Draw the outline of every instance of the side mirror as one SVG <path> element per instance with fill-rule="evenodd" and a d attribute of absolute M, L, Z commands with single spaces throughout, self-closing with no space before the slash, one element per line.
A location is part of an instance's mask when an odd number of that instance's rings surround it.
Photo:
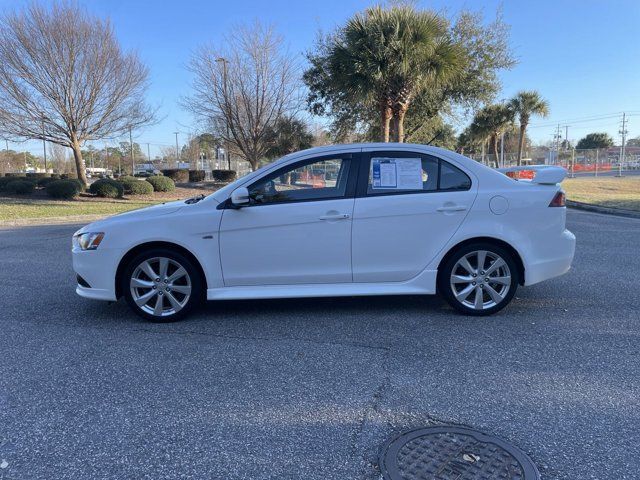
<path fill-rule="evenodd" d="M 249 205 L 250 201 L 249 192 L 246 187 L 240 187 L 233 191 L 230 198 L 231 202 L 234 206 L 239 207 Z"/>

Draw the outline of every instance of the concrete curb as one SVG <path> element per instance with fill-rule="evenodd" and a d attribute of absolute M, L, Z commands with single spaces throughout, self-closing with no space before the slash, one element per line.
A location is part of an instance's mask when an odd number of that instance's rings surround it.
<path fill-rule="evenodd" d="M 640 211 L 611 207 L 606 207 L 598 205 L 569 200 L 565 200 L 568 207 L 580 210 L 603 214 L 632 218 L 636 218 L 640 219 Z"/>

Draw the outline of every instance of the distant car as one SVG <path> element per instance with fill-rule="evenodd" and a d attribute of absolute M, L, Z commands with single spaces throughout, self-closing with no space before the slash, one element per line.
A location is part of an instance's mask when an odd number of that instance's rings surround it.
<path fill-rule="evenodd" d="M 73 235 L 73 265 L 78 279 L 77 293 L 86 298 L 113 301 L 123 296 L 134 311 L 150 321 L 171 321 L 183 317 L 202 300 L 375 295 L 441 294 L 453 308 L 468 315 L 489 315 L 508 305 L 519 285 L 530 285 L 567 273 L 574 257 L 575 236 L 565 228 L 565 196 L 559 185 L 567 171 L 554 166 L 532 166 L 509 169 L 535 171 L 533 180 L 516 180 L 456 153 L 434 147 L 386 143 L 320 147 L 291 154 L 236 181 L 206 197 L 171 202 L 111 217 L 88 225 Z M 323 172 L 331 172 L 331 177 L 320 178 Z"/>

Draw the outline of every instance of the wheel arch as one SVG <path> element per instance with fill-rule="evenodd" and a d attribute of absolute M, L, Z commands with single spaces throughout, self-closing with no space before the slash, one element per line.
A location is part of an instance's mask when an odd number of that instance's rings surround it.
<path fill-rule="evenodd" d="M 525 268 L 520 254 L 512 245 L 505 241 L 494 237 L 480 236 L 482 237 L 473 237 L 462 241 L 451 247 L 441 259 L 437 266 L 438 277 L 440 276 L 441 268 L 457 250 L 469 244 L 481 242 L 493 244 L 507 250 L 513 257 L 518 269 L 518 282 L 520 285 L 524 285 L 525 279 Z"/>
<path fill-rule="evenodd" d="M 129 250 L 121 259 L 116 270 L 115 281 L 115 286 L 116 298 L 120 298 L 123 294 L 121 286 L 121 280 L 127 265 L 135 256 L 147 250 L 154 248 L 164 248 L 176 251 L 189 259 L 196 267 L 203 283 L 203 291 L 206 292 L 207 288 L 207 279 L 203 268 L 200 262 L 195 255 L 186 248 L 175 243 L 164 241 L 151 241 L 137 245 Z"/>

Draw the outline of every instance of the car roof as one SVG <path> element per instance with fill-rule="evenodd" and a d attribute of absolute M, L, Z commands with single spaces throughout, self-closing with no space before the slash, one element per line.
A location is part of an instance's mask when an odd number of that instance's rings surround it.
<path fill-rule="evenodd" d="M 370 143 L 355 143 L 326 145 L 294 152 L 283 157 L 259 169 L 215 192 L 210 196 L 218 202 L 223 201 L 231 190 L 252 180 L 291 162 L 315 156 L 337 152 L 348 152 L 403 151 L 413 151 L 436 156 L 447 160 L 461 167 L 468 172 L 472 173 L 476 178 L 488 178 L 506 185 L 507 181 L 511 182 L 505 175 L 476 161 L 450 150 L 429 145 L 406 143 L 392 143 L 374 142 Z"/>

